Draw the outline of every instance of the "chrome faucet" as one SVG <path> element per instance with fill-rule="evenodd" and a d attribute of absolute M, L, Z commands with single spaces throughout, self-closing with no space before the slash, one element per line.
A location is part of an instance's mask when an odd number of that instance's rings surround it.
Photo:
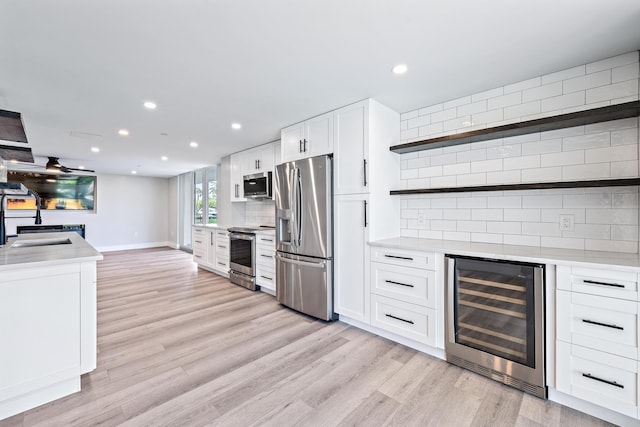
<path fill-rule="evenodd" d="M 0 199 L 0 245 L 5 245 L 8 238 L 6 232 L 5 215 L 6 205 L 5 199 L 8 194 L 17 194 L 13 193 L 2 192 L 2 196 Z M 34 197 L 36 202 L 36 212 L 35 216 L 26 216 L 7 217 L 10 218 L 35 218 L 35 224 L 38 225 L 42 223 L 41 214 L 40 207 L 41 209 L 41 199 L 37 192 L 30 190 L 23 186 L 22 186 L 26 190 L 26 194 L 19 194 L 21 195 L 29 195 Z"/>

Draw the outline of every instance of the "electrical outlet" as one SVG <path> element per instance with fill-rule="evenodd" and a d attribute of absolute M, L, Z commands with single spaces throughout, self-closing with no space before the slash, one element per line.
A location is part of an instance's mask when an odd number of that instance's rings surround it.
<path fill-rule="evenodd" d="M 417 221 L 419 226 L 426 226 L 427 224 L 427 216 L 425 211 L 423 210 L 419 210 L 418 213 Z"/>
<path fill-rule="evenodd" d="M 566 214 L 565 215 L 561 215 L 559 216 L 560 228 L 561 231 L 574 231 L 575 227 L 575 219 L 574 215 Z"/>

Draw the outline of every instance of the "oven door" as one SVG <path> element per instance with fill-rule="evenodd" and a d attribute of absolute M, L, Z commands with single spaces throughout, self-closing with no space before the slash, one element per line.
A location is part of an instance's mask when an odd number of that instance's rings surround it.
<path fill-rule="evenodd" d="M 254 276 L 253 265 L 254 267 L 255 247 L 254 243 L 255 236 L 252 234 L 236 233 L 232 232 L 229 234 L 230 244 L 230 269 L 250 276 Z"/>

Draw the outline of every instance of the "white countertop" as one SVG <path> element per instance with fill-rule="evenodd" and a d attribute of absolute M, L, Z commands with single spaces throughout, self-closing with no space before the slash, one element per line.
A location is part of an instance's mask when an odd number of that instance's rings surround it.
<path fill-rule="evenodd" d="M 55 233 L 48 233 L 22 234 L 15 238 L 9 239 L 8 244 L 0 246 L 0 270 L 19 268 L 23 268 L 34 265 L 50 265 L 63 263 L 83 261 L 102 260 L 103 255 L 99 252 L 78 234 L 74 232 Z M 68 238 L 72 244 L 63 244 L 44 246 L 20 247 L 10 247 L 14 242 L 47 239 L 57 239 L 60 238 Z"/>
<path fill-rule="evenodd" d="M 402 237 L 398 237 L 371 242 L 370 245 L 409 250 L 428 251 L 467 256 L 504 259 L 516 261 L 550 264 L 572 265 L 581 266 L 598 264 L 598 268 L 615 268 L 619 270 L 622 267 L 635 270 L 640 269 L 640 256 L 635 254 L 611 252 L 587 251 L 566 249 L 480 243 L 456 241 Z"/>

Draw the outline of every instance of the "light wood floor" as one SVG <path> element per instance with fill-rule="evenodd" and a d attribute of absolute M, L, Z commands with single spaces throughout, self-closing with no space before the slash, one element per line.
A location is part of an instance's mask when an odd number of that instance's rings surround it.
<path fill-rule="evenodd" d="M 190 254 L 163 248 L 147 250 L 107 253 L 98 266 L 98 368 L 81 379 L 83 391 L 0 422 L 0 426 L 201 426 L 434 426 L 588 426 L 607 425 L 601 421 L 556 404 L 538 399 L 387 340 L 338 322 L 326 323 L 303 316 L 281 306 L 270 295 L 245 290 L 214 274 L 194 268 Z"/>

